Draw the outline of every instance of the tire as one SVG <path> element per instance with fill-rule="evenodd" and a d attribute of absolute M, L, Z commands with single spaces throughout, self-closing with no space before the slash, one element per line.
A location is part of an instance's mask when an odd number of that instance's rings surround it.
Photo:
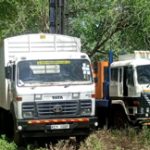
<path fill-rule="evenodd" d="M 85 140 L 88 136 L 89 135 L 80 135 L 76 136 L 76 150 L 78 150 L 80 148 L 81 142 L 84 142 Z"/>
<path fill-rule="evenodd" d="M 113 128 L 118 129 L 124 129 L 128 127 L 129 125 L 129 123 L 126 115 L 121 109 L 120 111 L 116 110 L 118 111 L 114 110 L 113 115 Z"/>
<path fill-rule="evenodd" d="M 6 136 L 10 139 L 12 139 L 13 135 L 13 120 L 12 116 L 8 111 L 6 115 L 7 117 L 5 128 L 7 128 L 4 130 L 6 130 L 5 134 L 6 132 Z"/>
<path fill-rule="evenodd" d="M 19 146 L 22 146 L 24 143 L 22 135 L 22 133 L 17 130 L 16 122 L 14 120 L 13 123 L 13 138 L 14 142 Z"/>
<path fill-rule="evenodd" d="M 22 146 L 24 143 L 23 136 L 22 138 L 22 133 L 18 131 L 17 126 L 17 122 L 15 117 L 15 113 L 13 103 L 11 103 L 10 111 L 11 113 L 11 121 L 10 121 L 12 125 L 12 128 L 10 133 L 11 133 L 13 141 L 19 146 Z"/>
<path fill-rule="evenodd" d="M 22 137 L 20 133 L 16 131 L 15 133 L 14 131 L 14 134 L 13 139 L 15 143 L 19 146 L 23 145 Z"/>
<path fill-rule="evenodd" d="M 6 112 L 2 109 L 0 109 L 0 134 L 6 134 L 7 128 L 6 124 L 6 120 L 7 116 L 6 118 Z"/>
<path fill-rule="evenodd" d="M 89 135 L 78 135 L 80 136 L 76 136 L 76 141 L 79 145 L 82 141 L 83 143 L 85 140 L 88 136 Z"/>

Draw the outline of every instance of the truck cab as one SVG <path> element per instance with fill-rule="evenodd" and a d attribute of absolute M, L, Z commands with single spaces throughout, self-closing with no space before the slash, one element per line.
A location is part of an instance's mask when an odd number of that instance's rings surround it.
<path fill-rule="evenodd" d="M 150 79 L 150 52 L 148 51 L 135 51 L 134 54 L 119 56 L 119 61 L 115 61 L 111 64 L 110 69 L 111 74 L 110 77 L 110 86 L 109 88 L 110 98 L 112 102 L 112 105 L 121 105 L 123 109 L 125 114 L 126 114 L 129 121 L 133 123 L 139 123 L 145 125 L 150 125 L 149 119 L 150 117 L 150 85 L 149 87 Z"/>

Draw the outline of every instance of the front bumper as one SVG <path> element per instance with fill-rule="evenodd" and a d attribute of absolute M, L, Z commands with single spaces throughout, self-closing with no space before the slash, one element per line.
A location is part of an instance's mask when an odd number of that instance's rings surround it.
<path fill-rule="evenodd" d="M 69 118 L 57 119 L 33 120 L 18 120 L 17 122 L 18 132 L 21 132 L 22 136 L 25 137 L 51 137 L 55 136 L 59 137 L 70 136 L 85 135 L 89 134 L 89 133 L 97 128 L 98 124 L 97 117 L 88 117 L 84 118 Z M 65 124 L 69 125 L 69 128 L 67 129 L 53 129 L 52 130 L 51 125 L 63 125 Z"/>

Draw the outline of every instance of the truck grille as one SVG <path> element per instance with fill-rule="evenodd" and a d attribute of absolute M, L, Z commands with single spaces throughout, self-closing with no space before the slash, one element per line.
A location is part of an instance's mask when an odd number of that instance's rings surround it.
<path fill-rule="evenodd" d="M 82 100 L 84 101 L 80 101 L 80 109 L 89 109 L 87 108 L 91 109 L 91 100 Z"/>
<path fill-rule="evenodd" d="M 22 107 L 22 111 L 25 112 L 29 112 L 30 111 L 34 112 L 35 110 L 34 103 L 32 102 L 25 102 L 27 103 L 23 103 Z"/>
<path fill-rule="evenodd" d="M 145 106 L 146 108 L 146 106 L 150 106 L 150 95 L 148 94 L 144 94 L 146 95 L 142 95 L 142 97 L 141 104 Z"/>
<path fill-rule="evenodd" d="M 141 96 L 140 105 L 138 108 L 138 114 L 140 114 L 140 117 L 145 117 L 143 118 L 148 117 L 150 117 L 150 95 L 148 94 L 144 94 Z"/>
<path fill-rule="evenodd" d="M 38 102 L 37 104 L 37 108 L 38 116 L 41 117 L 51 117 L 70 115 L 77 115 L 78 111 L 78 101 L 61 101 L 57 102 L 48 102 L 42 103 L 44 102 Z"/>
<path fill-rule="evenodd" d="M 92 101 L 90 100 L 84 100 L 76 101 L 78 100 L 72 101 L 68 101 L 68 100 L 66 101 L 61 101 L 53 102 L 55 101 L 46 102 L 42 102 L 28 103 L 30 102 L 24 103 L 22 105 L 22 110 L 25 111 L 30 111 L 34 109 L 35 113 L 37 116 L 35 117 L 44 118 L 65 117 L 70 117 L 79 116 L 80 114 L 80 110 L 85 109 L 91 109 L 92 105 Z"/>

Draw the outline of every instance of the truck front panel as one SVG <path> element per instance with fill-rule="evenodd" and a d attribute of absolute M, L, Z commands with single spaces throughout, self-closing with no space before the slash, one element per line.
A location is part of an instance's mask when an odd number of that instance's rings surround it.
<path fill-rule="evenodd" d="M 20 60 L 16 66 L 16 85 L 15 90 L 14 101 L 15 115 L 18 129 L 26 134 L 26 132 L 38 131 L 47 131 L 56 130 L 61 132 L 65 129 L 72 133 L 69 134 L 74 136 L 73 131 L 80 129 L 90 130 L 91 128 L 95 128 L 98 124 L 95 115 L 95 110 L 94 89 L 94 85 L 89 61 L 86 59 L 61 59 L 57 60 Z M 16 99 L 19 98 L 19 100 Z"/>

